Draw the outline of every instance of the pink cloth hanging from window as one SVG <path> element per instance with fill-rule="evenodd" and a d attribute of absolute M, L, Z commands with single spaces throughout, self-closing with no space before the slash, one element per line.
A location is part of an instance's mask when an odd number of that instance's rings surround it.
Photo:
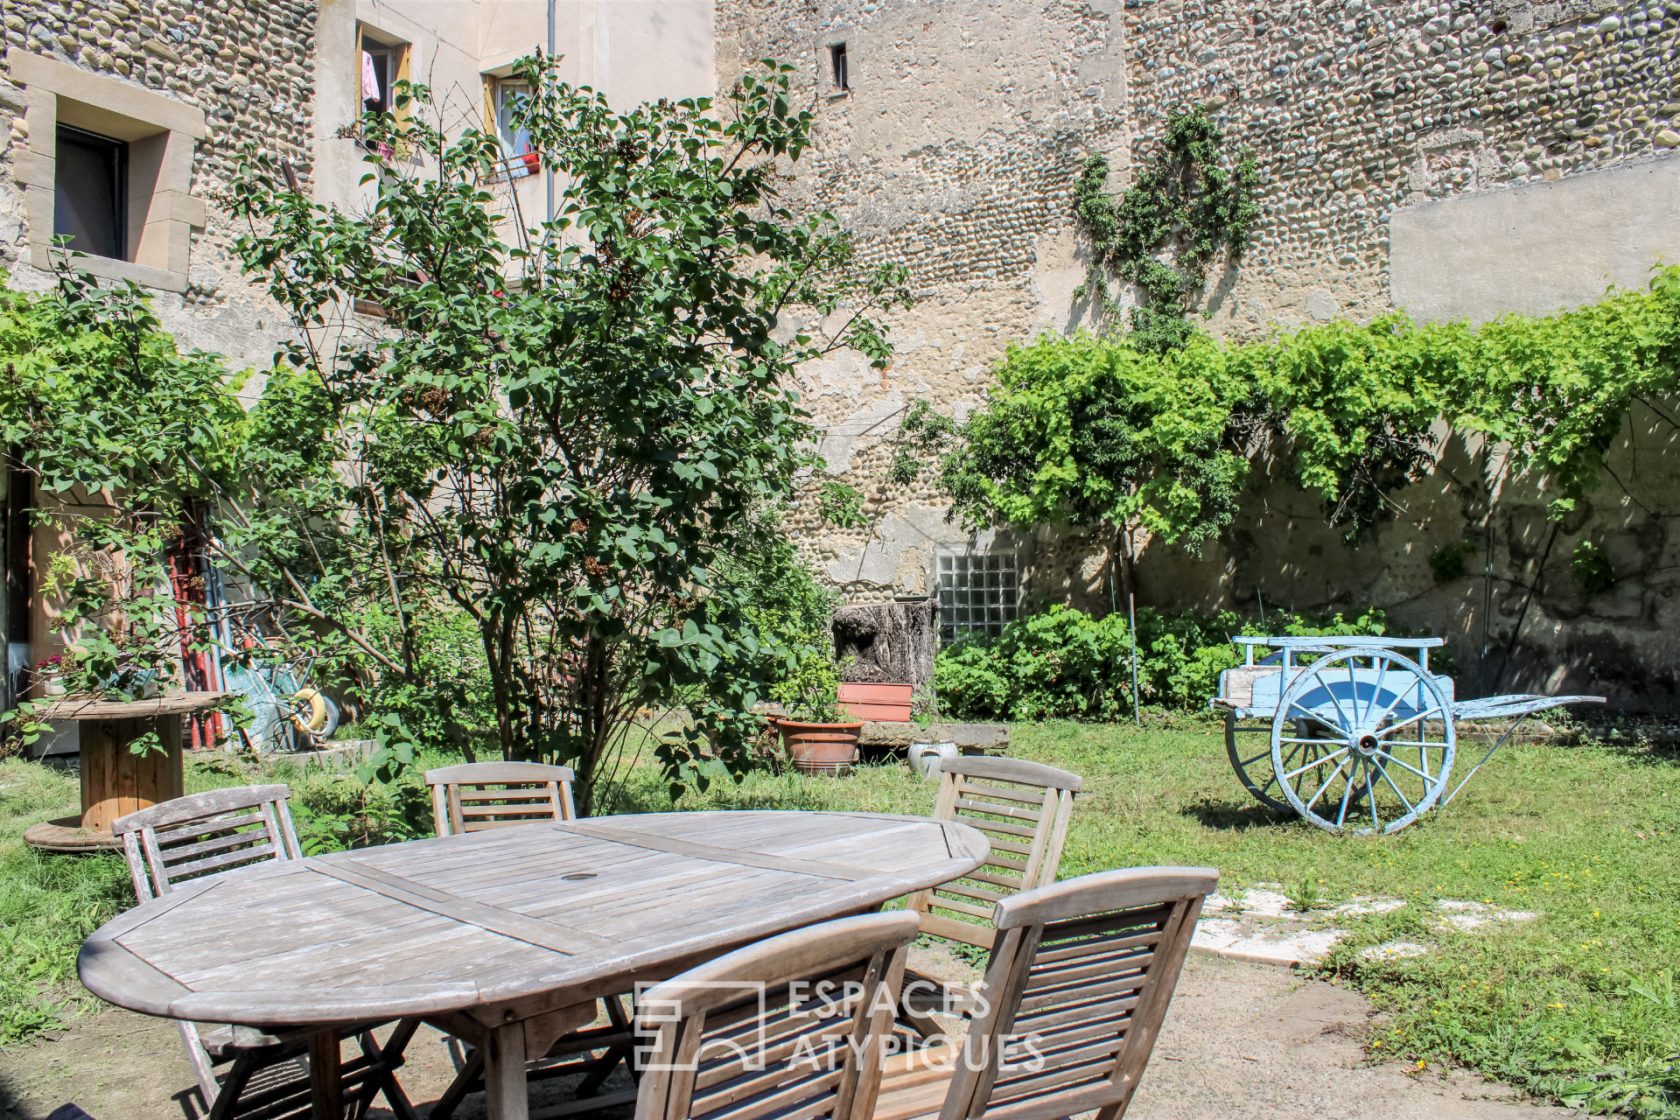
<path fill-rule="evenodd" d="M 382 98 L 374 60 L 371 54 L 364 50 L 361 54 L 361 96 L 364 101 L 382 102 Z"/>

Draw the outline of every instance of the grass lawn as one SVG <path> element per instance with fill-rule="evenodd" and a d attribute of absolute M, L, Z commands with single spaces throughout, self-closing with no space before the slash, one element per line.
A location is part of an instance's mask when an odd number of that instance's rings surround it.
<path fill-rule="evenodd" d="M 1013 755 L 1061 765 L 1086 775 L 1064 859 L 1063 876 L 1116 866 L 1163 863 L 1207 864 L 1220 868 L 1226 889 L 1276 882 L 1299 906 L 1324 906 L 1358 895 L 1401 896 L 1411 905 L 1389 914 L 1335 920 L 1352 933 L 1323 970 L 1367 993 L 1390 1016 L 1368 1041 L 1374 1056 L 1460 1063 L 1547 1097 L 1645 1117 L 1680 1117 L 1680 995 L 1674 976 L 1680 957 L 1680 762 L 1651 753 L 1594 746 L 1516 745 L 1496 756 L 1451 807 L 1390 838 L 1339 837 L 1272 815 L 1249 800 L 1229 768 L 1217 726 L 1189 719 L 1144 727 L 1047 724 L 1016 727 Z M 0 765 L 0 945 L 10 966 L 0 977 L 0 1042 L 43 1030 L 74 1011 L 73 955 L 79 939 L 126 902 L 125 877 L 115 859 L 44 859 L 20 845 L 23 826 L 74 806 L 72 779 L 17 762 Z M 867 767 L 840 781 L 769 773 L 685 799 L 679 808 L 824 808 L 927 812 L 934 786 L 913 779 L 901 765 Z M 1472 932 L 1443 934 L 1430 921 L 1430 904 L 1440 898 L 1482 901 L 1541 914 L 1534 922 L 1490 924 Z M 295 781 L 303 816 L 323 846 L 344 835 L 330 820 L 347 803 L 349 780 L 314 776 Z M 424 808 L 411 791 L 367 809 L 373 836 L 396 834 Z M 1434 951 L 1419 959 L 1361 962 L 1360 948 L 1398 938 L 1427 943 Z M 625 793 L 622 809 L 668 808 L 656 774 L 642 770 Z M 192 772 L 192 788 L 254 780 L 258 774 L 226 767 Z M 323 813 L 311 827 L 309 807 Z"/>

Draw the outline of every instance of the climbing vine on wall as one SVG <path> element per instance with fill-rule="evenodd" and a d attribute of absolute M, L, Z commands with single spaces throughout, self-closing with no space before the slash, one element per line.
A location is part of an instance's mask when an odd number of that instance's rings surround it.
<path fill-rule="evenodd" d="M 1105 322 L 1118 320 L 1121 310 L 1115 290 L 1116 281 L 1134 286 L 1140 302 L 1128 312 L 1132 345 L 1141 352 L 1158 353 L 1184 345 L 1195 331 L 1190 316 L 1203 295 L 1210 267 L 1221 256 L 1236 262 L 1260 213 L 1255 198 L 1259 172 L 1249 153 L 1229 151 L 1224 134 L 1201 106 L 1171 116 L 1159 149 L 1150 156 L 1132 185 L 1117 197 L 1105 192 L 1110 164 L 1102 155 L 1087 158 L 1075 187 L 1076 216 L 1091 245 L 1089 272 L 1077 295 L 1096 303 Z"/>
<path fill-rule="evenodd" d="M 1330 323 L 1262 342 L 1224 345 L 1196 331 L 1182 347 L 1157 353 L 1140 350 L 1135 334 L 1117 338 L 1047 336 L 1007 351 L 985 407 L 966 420 L 941 467 L 941 486 L 953 499 L 952 516 L 972 525 L 1055 523 L 1113 534 L 1123 570 L 1130 539 L 1139 531 L 1196 549 L 1231 523 L 1253 461 L 1273 455 L 1287 463 L 1298 484 L 1324 501 L 1326 518 L 1352 538 L 1401 505 L 1399 491 L 1431 468 L 1443 445 L 1443 427 L 1505 446 L 1504 470 L 1545 480 L 1553 521 L 1563 520 L 1606 471 L 1604 457 L 1637 403 L 1678 434 L 1680 413 L 1669 400 L 1680 391 L 1680 267 L 1659 271 L 1647 290 L 1615 292 L 1598 303 L 1545 317 L 1510 315 L 1475 328 L 1463 323 L 1419 324 L 1396 314 L 1366 324 Z M 1602 590 L 1615 580 L 1595 545 L 1577 551 L 1574 569 L 1584 590 Z M 1439 579 L 1462 573 L 1462 556 L 1430 561 Z"/>

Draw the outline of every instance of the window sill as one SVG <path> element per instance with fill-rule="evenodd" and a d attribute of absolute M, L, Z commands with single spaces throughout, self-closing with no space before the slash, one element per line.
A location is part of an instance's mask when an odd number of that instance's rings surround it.
<path fill-rule="evenodd" d="M 128 280 L 147 288 L 175 292 L 184 292 L 188 285 L 188 277 L 186 273 L 111 258 L 95 256 L 70 257 L 73 268 L 103 279 Z M 35 268 L 45 271 L 55 271 L 54 250 L 48 245 L 37 243 L 32 246 L 31 263 Z"/>

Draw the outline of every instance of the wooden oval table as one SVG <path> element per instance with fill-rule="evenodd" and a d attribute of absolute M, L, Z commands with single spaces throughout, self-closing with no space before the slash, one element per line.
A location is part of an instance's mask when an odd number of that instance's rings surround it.
<path fill-rule="evenodd" d="M 762 937 L 879 906 L 896 897 L 961 876 L 979 866 L 989 851 L 985 836 L 967 825 L 892 815 L 791 812 L 704 812 L 621 816 L 506 828 L 263 865 L 187 884 L 119 916 L 89 937 L 78 958 L 79 974 L 87 989 L 113 1004 L 160 1017 L 255 1026 L 322 1026 L 316 1064 L 336 1063 L 339 1024 L 418 1017 L 480 1045 L 484 1053 L 488 1113 L 499 1120 L 525 1120 L 524 1064 L 564 1034 L 594 1019 L 596 998 L 625 992 Z M 337 1069 L 313 1069 L 316 1116 L 336 1118 Z"/>

